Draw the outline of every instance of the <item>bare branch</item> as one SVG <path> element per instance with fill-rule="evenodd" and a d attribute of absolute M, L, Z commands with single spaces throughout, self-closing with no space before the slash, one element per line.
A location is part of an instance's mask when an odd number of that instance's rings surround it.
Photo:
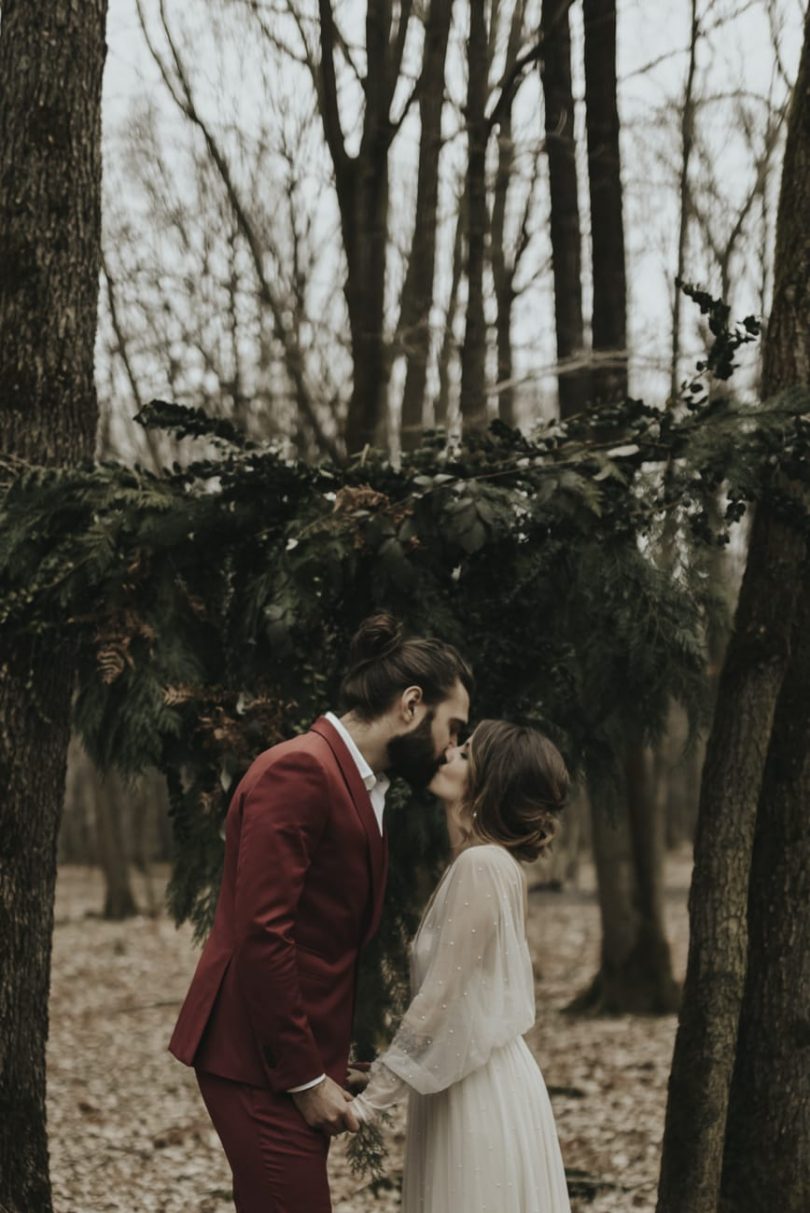
<path fill-rule="evenodd" d="M 276 335 L 284 352 L 284 364 L 295 390 L 296 403 L 317 434 L 324 450 L 337 461 L 341 456 L 334 439 L 323 430 L 323 426 L 305 380 L 302 351 L 289 332 L 284 320 L 284 309 L 265 272 L 262 246 L 253 223 L 242 202 L 226 158 L 211 130 L 198 111 L 185 67 L 168 23 L 164 0 L 159 1 L 159 10 L 164 34 L 173 62 L 176 80 L 172 80 L 169 71 L 147 34 L 141 0 L 136 0 L 137 11 L 150 53 L 155 61 L 174 101 L 201 134 L 224 187 L 236 221 L 250 253 L 259 286 L 260 296 L 270 310 Z"/>

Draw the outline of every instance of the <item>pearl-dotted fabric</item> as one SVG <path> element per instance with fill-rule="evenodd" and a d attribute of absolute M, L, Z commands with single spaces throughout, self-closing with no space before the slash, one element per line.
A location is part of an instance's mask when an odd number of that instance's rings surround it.
<path fill-rule="evenodd" d="M 388 1050 L 374 1063 L 368 1088 L 355 1102 L 362 1118 L 409 1096 L 408 1130 L 402 1213 L 570 1213 L 564 1170 L 549 1100 L 540 1070 L 522 1037 L 534 1022 L 534 990 L 531 960 L 525 936 L 522 877 L 519 866 L 503 847 L 488 844 L 468 848 L 450 865 L 425 912 L 411 949 L 411 986 L 414 997 Z"/>

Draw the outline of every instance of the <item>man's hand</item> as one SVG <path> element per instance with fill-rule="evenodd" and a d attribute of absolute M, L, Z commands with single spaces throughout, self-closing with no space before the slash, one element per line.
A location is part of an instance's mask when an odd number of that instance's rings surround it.
<path fill-rule="evenodd" d="M 357 1132 L 359 1124 L 354 1112 L 348 1106 L 353 1096 L 327 1076 L 317 1087 L 291 1094 L 295 1105 L 309 1126 L 325 1133 L 329 1136 L 335 1136 L 347 1130 L 353 1133 Z"/>

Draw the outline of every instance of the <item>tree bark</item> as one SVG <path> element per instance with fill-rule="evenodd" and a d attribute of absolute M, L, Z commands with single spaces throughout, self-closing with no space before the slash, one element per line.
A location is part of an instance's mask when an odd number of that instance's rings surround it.
<path fill-rule="evenodd" d="M 584 0 L 586 120 L 591 217 L 593 288 L 592 346 L 596 358 L 589 382 L 596 401 L 609 402 L 627 395 L 626 294 L 616 66 L 616 8 L 614 0 Z M 621 894 L 629 898 L 636 917 L 636 929 L 628 951 L 614 976 L 610 1009 L 666 1013 L 676 1008 L 678 998 L 664 926 L 660 894 L 663 880 L 663 831 L 659 813 L 659 800 L 652 785 L 647 756 L 639 738 L 629 738 L 625 753 L 626 830 L 632 865 L 632 883 Z M 608 864 L 599 879 L 613 880 Z"/>
<path fill-rule="evenodd" d="M 690 208 L 689 169 L 694 138 L 694 83 L 699 26 L 697 0 L 691 0 L 691 26 L 689 56 L 681 119 L 681 163 L 679 181 L 679 227 L 678 234 L 676 280 L 673 291 L 671 364 L 670 371 L 670 406 L 678 399 L 680 383 L 679 375 L 682 297 L 680 282 L 684 277 Z"/>
<path fill-rule="evenodd" d="M 808 508 L 808 490 L 781 479 L 761 502 L 755 515 L 734 626 L 719 682 L 715 713 L 703 774 L 690 903 L 690 946 L 682 1012 L 675 1046 L 664 1137 L 658 1213 L 717 1213 L 728 1102 L 747 961 L 747 913 L 754 830 L 769 748 L 785 744 L 773 730 L 775 711 L 789 664 L 794 623 L 806 562 L 806 539 L 779 504 L 785 496 L 798 498 L 799 507 Z M 805 222 L 810 195 L 810 67 L 808 60 L 810 18 L 806 18 L 805 39 L 789 122 L 777 224 L 774 301 L 764 349 L 763 394 L 768 396 L 785 386 L 810 383 L 810 239 Z M 781 1208 L 784 1176 L 771 1174 L 772 1191 Z M 726 1180 L 730 1191 L 735 1184 L 731 1152 Z M 756 923 L 757 934 L 771 930 L 767 923 Z M 760 892 L 751 888 L 756 907 Z M 761 937 L 755 945 L 760 963 Z M 749 1001 L 747 1016 L 757 1015 Z M 739 1083 L 748 1082 L 741 1069 Z"/>
<path fill-rule="evenodd" d="M 545 145 L 549 171 L 550 231 L 555 300 L 555 316 L 558 375 L 559 415 L 564 419 L 585 410 L 590 396 L 590 375 L 587 366 L 567 368 L 565 364 L 571 360 L 583 361 L 585 350 L 582 299 L 581 239 L 574 125 L 569 12 L 570 0 L 543 0 L 542 21 L 544 47 L 541 69 L 545 106 Z"/>
<path fill-rule="evenodd" d="M 514 92 L 509 89 L 503 102 L 498 134 L 498 161 L 493 193 L 492 216 L 490 226 L 490 255 L 496 304 L 497 398 L 499 420 L 510 426 L 515 424 L 515 396 L 513 384 L 512 312 L 515 298 L 514 282 L 522 243 L 525 239 L 525 223 L 514 256 L 508 256 L 506 245 L 506 217 L 509 194 L 515 168 L 512 116 Z M 525 12 L 524 0 L 517 0 L 512 15 L 502 77 L 508 78 L 515 69 L 520 49 Z"/>
<path fill-rule="evenodd" d="M 105 884 L 105 895 L 102 915 L 105 920 L 121 921 L 138 915 L 138 909 L 130 881 L 129 864 L 122 830 L 122 814 L 125 802 L 121 794 L 122 790 L 120 779 L 115 772 L 110 772 L 102 779 L 94 768 L 92 774 L 92 791 L 96 829 L 98 863 L 101 867 Z"/>
<path fill-rule="evenodd" d="M 445 66 L 453 0 L 432 0 L 426 26 L 421 78 L 420 109 L 421 127 L 414 234 L 402 294 L 399 335 L 406 352 L 407 369 L 402 403 L 401 444 L 403 451 L 418 447 L 423 425 L 423 411 L 430 344 L 430 314 L 433 303 L 440 150 L 442 145 L 441 126 L 445 95 Z"/>
<path fill-rule="evenodd" d="M 454 237 L 451 286 L 445 318 L 444 329 L 438 359 L 439 388 L 434 404 L 434 424 L 438 427 L 446 427 L 449 422 L 452 372 L 457 352 L 455 329 L 459 291 L 463 270 L 464 247 L 466 235 L 466 201 L 463 196 L 459 198 Z"/>
<path fill-rule="evenodd" d="M 368 68 L 364 81 L 365 109 L 359 150 L 353 157 L 346 150 L 340 115 L 334 57 L 337 35 L 331 0 L 319 0 L 321 55 L 317 73 L 319 103 L 326 141 L 333 163 L 347 271 L 344 289 L 348 312 L 353 364 L 353 383 L 345 433 L 347 452 L 351 455 L 376 440 L 386 415 L 389 365 L 384 336 L 385 280 L 388 242 L 389 150 L 398 126 L 392 121 L 391 108 L 398 79 L 412 6 L 411 0 L 404 0 L 400 6 L 398 25 L 392 30 L 392 5 L 385 0 L 368 0 L 366 20 L 366 52 Z"/>
<path fill-rule="evenodd" d="M 486 189 L 486 152 L 488 131 L 485 112 L 488 84 L 488 54 L 485 0 L 470 0 L 470 32 L 468 44 L 468 84 L 466 114 L 468 135 L 467 202 L 467 269 L 468 291 L 465 332 L 461 355 L 461 391 L 460 404 L 463 429 L 468 432 L 483 429 L 487 426 L 486 379 L 487 328 L 485 317 L 483 287 L 486 235 L 488 224 Z"/>
<path fill-rule="evenodd" d="M 621 172 L 616 66 L 616 0 L 583 0 L 586 119 L 591 220 L 593 291 L 592 344 L 595 357 L 592 379 L 596 399 L 603 401 L 622 399 L 627 393 L 626 291 Z"/>
<path fill-rule="evenodd" d="M 805 1213 L 810 1204 L 810 898 L 810 654 L 810 567 L 805 566 L 804 589 L 794 623 L 791 661 L 779 696 L 757 815 L 748 903 L 748 966 L 738 1032 L 725 1139 L 720 1209 L 725 1213 L 770 1213 L 776 1201 L 782 1213 Z"/>
<path fill-rule="evenodd" d="M 92 457 L 97 413 L 93 365 L 100 266 L 101 88 L 105 49 L 106 0 L 5 0 L 0 27 L 0 380 L 0 447 L 22 459 L 38 463 L 72 462 Z M 0 1208 L 15 1213 L 51 1213 L 45 1109 L 45 1060 L 57 839 L 64 789 L 73 663 L 71 645 L 12 644 L 0 639 L 0 835 L 3 859 L 0 875 L 0 1075 Z"/>
<path fill-rule="evenodd" d="M 570 1010 L 604 1013 L 667 1014 L 678 1008 L 679 990 L 672 973 L 671 956 L 665 930 L 663 907 L 663 875 L 664 847 L 663 818 L 652 786 L 650 757 L 640 740 L 631 740 L 626 747 L 622 794 L 610 805 L 604 792 L 591 810 L 593 855 L 596 867 L 602 934 L 601 965 L 590 986 L 571 1003 Z"/>
<path fill-rule="evenodd" d="M 747 972 L 742 1002 L 724 1148 L 721 1208 L 728 1213 L 765 1213 L 777 1204 L 782 1213 L 805 1213 L 810 1204 L 810 868 L 810 560 L 790 571 L 800 588 L 791 641 L 789 662 L 778 698 L 757 811 L 749 886 Z M 776 297 L 768 338 L 770 383 L 776 377 L 810 386 L 810 242 L 806 219 L 810 198 L 810 24 L 809 18 L 789 126 L 778 224 Z"/>

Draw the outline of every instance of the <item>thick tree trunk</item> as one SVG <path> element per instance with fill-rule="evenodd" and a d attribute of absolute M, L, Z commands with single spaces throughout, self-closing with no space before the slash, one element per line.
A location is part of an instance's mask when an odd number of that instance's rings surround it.
<path fill-rule="evenodd" d="M 725 1213 L 770 1213 L 777 1204 L 781 1213 L 805 1213 L 810 1207 L 810 896 L 810 600 L 810 567 L 804 566 L 805 587 L 795 619 L 791 660 L 779 697 L 757 815 L 748 904 L 748 967 L 737 1038 L 737 1047 L 727 1120 L 720 1209 Z"/>
<path fill-rule="evenodd" d="M 785 743 L 772 731 L 775 711 L 788 667 L 797 605 L 806 571 L 806 540 L 771 494 L 758 507 L 752 528 L 747 565 L 719 687 L 703 775 L 690 904 L 690 948 L 682 1011 L 674 1053 L 663 1147 L 658 1213 L 717 1213 L 728 1101 L 747 960 L 747 914 L 753 838 L 767 755 Z M 805 221 L 810 199 L 810 68 L 808 57 L 810 16 L 805 23 L 805 40 L 789 123 L 777 226 L 774 302 L 764 349 L 763 392 L 766 396 L 788 385 L 810 383 L 810 236 Z M 807 489 L 780 481 L 779 495 L 796 495 L 807 508 Z M 774 1201 L 781 1207 L 784 1175 L 770 1172 Z M 761 963 L 762 938 L 772 929 L 768 923 L 757 922 L 757 963 Z M 729 1191 L 737 1186 L 731 1152 L 726 1173 Z M 755 1010 L 749 1001 L 746 1012 L 751 1023 L 770 1006 Z M 752 889 L 754 915 L 761 912 L 760 891 Z M 749 1081 L 741 1070 L 739 1083 Z M 769 1107 L 778 1095 L 771 1091 Z"/>
<path fill-rule="evenodd" d="M 555 316 L 557 359 L 562 364 L 558 372 L 559 413 L 562 419 L 586 409 L 590 393 L 590 376 L 587 366 L 566 369 L 565 363 L 584 358 L 584 337 L 581 276 L 581 241 L 574 127 L 574 103 L 572 90 L 569 0 L 543 0 L 542 17 L 544 48 L 541 69 L 545 106 L 545 143 L 549 172 L 550 212 L 550 233 L 555 296 Z"/>
<path fill-rule="evenodd" d="M 93 363 L 100 266 L 100 105 L 105 46 L 106 0 L 4 0 L 0 30 L 0 375 L 0 448 L 37 463 L 69 462 L 92 457 L 97 416 Z M 23 645 L 0 641 L 0 847 L 0 952 L 0 1208 L 11 1213 L 49 1213 L 51 1206 L 45 1111 L 45 1064 L 57 835 L 63 800 L 73 665 L 70 647 L 36 641 Z"/>
<path fill-rule="evenodd" d="M 415 224 L 409 262 L 403 287 L 399 331 L 400 340 L 405 349 L 407 366 L 402 404 L 401 445 L 404 451 L 418 446 L 423 426 L 423 411 L 430 344 L 430 314 L 433 303 L 439 170 L 441 144 L 441 124 L 445 94 L 445 66 L 453 0 L 432 0 L 426 24 L 420 102 L 421 133 L 418 170 Z"/>
<path fill-rule="evenodd" d="M 486 190 L 486 161 L 487 127 L 485 112 L 487 93 L 488 59 L 486 9 L 485 0 L 470 0 L 470 32 L 468 44 L 468 85 L 466 113 L 468 137 L 467 200 L 467 268 L 468 290 L 465 333 L 461 356 L 461 413 L 463 429 L 468 432 L 485 428 L 487 423 L 486 383 L 487 328 L 485 319 L 483 285 L 486 234 L 488 225 Z"/>
<path fill-rule="evenodd" d="M 627 395 L 626 292 L 621 173 L 616 67 L 616 0 L 583 0 L 586 116 L 591 219 L 593 289 L 592 341 L 595 360 L 592 381 L 596 399 L 604 401 L 620 399 Z"/>
<path fill-rule="evenodd" d="M 623 794 L 613 805 L 606 804 L 604 794 L 592 808 L 592 841 L 597 877 L 602 933 L 601 965 L 591 985 L 572 1002 L 570 1010 L 605 1013 L 667 1014 L 677 1009 L 679 993 L 672 972 L 670 951 L 666 936 L 663 909 L 663 877 L 664 845 L 663 822 L 651 782 L 650 757 L 640 742 L 630 742 L 626 749 Z"/>
<path fill-rule="evenodd" d="M 789 573 L 801 587 L 793 627 L 790 659 L 778 698 L 757 811 L 748 899 L 748 965 L 738 1031 L 737 1048 L 729 1104 L 723 1167 L 721 1208 L 729 1213 L 764 1213 L 776 1204 L 782 1213 L 804 1213 L 810 1206 L 810 874 L 810 560 Z M 810 385 L 810 235 L 807 228 L 810 185 L 810 25 L 809 17 L 788 134 L 778 228 L 776 297 L 769 335 L 769 377 Z"/>

